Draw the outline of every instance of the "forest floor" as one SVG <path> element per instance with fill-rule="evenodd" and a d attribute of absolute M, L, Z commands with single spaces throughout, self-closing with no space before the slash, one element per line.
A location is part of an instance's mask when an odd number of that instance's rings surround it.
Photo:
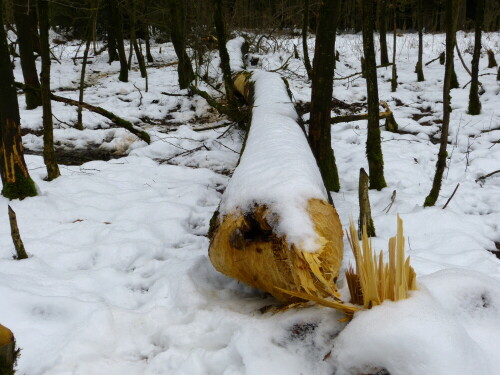
<path fill-rule="evenodd" d="M 387 249 L 388 238 L 395 235 L 397 213 L 404 219 L 408 254 L 417 273 L 419 288 L 410 299 L 358 313 L 349 325 L 338 321 L 343 315 L 326 308 L 291 309 L 275 315 L 264 308 L 277 302 L 271 297 L 217 273 L 208 260 L 208 225 L 239 157 L 243 133 L 213 111 L 201 97 L 169 96 L 161 92 L 179 94 L 176 66 L 167 64 L 176 60 L 171 44 L 154 44 L 148 93 L 137 69 L 130 71 L 130 83 L 118 82 L 119 63 L 107 64 L 107 53 L 91 58 L 84 101 L 103 107 L 145 129 L 152 138 L 150 146 L 96 114 L 84 112 L 85 131 L 73 130 L 77 109 L 53 101 L 56 143 L 62 176 L 48 183 L 41 154 L 42 109 L 21 112 L 26 161 L 41 195 L 21 201 L 0 201 L 0 323 L 12 329 L 22 350 L 18 366 L 19 374 L 145 375 L 150 374 L 188 375 L 339 374 L 373 373 L 385 367 L 393 375 L 499 374 L 500 370 L 500 261 L 493 252 L 500 250 L 500 173 L 484 179 L 478 178 L 500 169 L 500 87 L 484 53 L 479 67 L 485 93 L 481 97 L 483 108 L 481 116 L 467 115 L 468 87 L 453 90 L 448 159 L 441 194 L 435 208 L 422 208 L 434 175 L 442 113 L 442 81 L 445 68 L 437 61 L 424 68 L 426 82 L 416 83 L 417 34 L 402 34 L 397 37 L 398 92 L 390 92 L 391 67 L 378 69 L 380 98 L 389 104 L 399 125 L 399 134 L 381 130 L 387 188 L 369 192 L 376 230 L 374 249 Z M 365 154 L 366 120 L 333 125 L 333 144 L 341 181 L 341 191 L 332 195 L 344 227 L 358 216 L 358 168 L 368 168 Z M 301 60 L 291 57 L 298 38 L 263 39 L 257 68 L 266 70 L 281 69 L 297 102 L 309 102 L 310 89 Z M 58 95 L 77 99 L 81 65 L 72 61 L 79 44 L 72 42 L 52 47 L 61 63 L 52 63 L 52 88 Z M 339 113 L 363 112 L 366 100 L 366 81 L 358 76 L 333 82 Z M 344 77 L 360 71 L 361 35 L 338 35 L 337 48 L 340 54 L 335 77 Z M 16 211 L 22 237 L 30 259 L 14 261 L 7 214 L 8 203 Z M 444 35 L 425 35 L 424 62 L 434 59 L 444 50 Z M 473 34 L 458 33 L 458 45 L 468 65 L 471 60 Z M 490 48 L 500 57 L 500 34 L 484 34 L 484 50 Z M 470 79 L 457 57 L 454 65 L 462 88 Z M 344 267 L 354 260 L 345 239 Z M 213 54 L 209 71 L 215 77 L 219 59 Z M 15 79 L 22 82 L 20 63 L 16 58 Z M 443 207 L 457 185 L 461 184 L 447 208 Z M 202 129 L 227 124 L 211 131 Z M 396 199 L 389 209 L 394 190 Z M 342 292 L 347 291 L 341 276 Z"/>

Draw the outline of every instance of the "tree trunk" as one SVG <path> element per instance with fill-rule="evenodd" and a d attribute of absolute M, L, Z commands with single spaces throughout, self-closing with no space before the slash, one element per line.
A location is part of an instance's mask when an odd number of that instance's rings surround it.
<path fill-rule="evenodd" d="M 131 25 L 130 32 L 130 40 L 131 48 L 133 47 L 139 66 L 142 78 L 146 78 L 146 83 L 147 81 L 147 72 L 144 58 L 141 50 L 138 44 L 136 34 L 137 25 L 136 18 L 136 10 L 135 1 L 137 0 L 132 0 L 130 3 L 130 27 Z M 147 88 L 147 83 L 146 85 L 146 91 L 148 91 Z"/>
<path fill-rule="evenodd" d="M 304 64 L 309 81 L 312 79 L 312 67 L 310 61 L 308 50 L 307 38 L 309 21 L 309 0 L 305 0 L 304 5 L 303 15 L 302 34 L 302 44 L 303 50 Z"/>
<path fill-rule="evenodd" d="M 194 74 L 189 57 L 186 51 L 186 43 L 185 39 L 186 27 L 185 28 L 186 10 L 184 0 L 168 0 L 171 22 L 171 37 L 174 48 L 179 61 L 178 67 L 179 85 L 181 89 L 187 89 L 194 78 Z"/>
<path fill-rule="evenodd" d="M 2 100 L 0 100 L 0 171 L 1 179 L 3 184 L 2 195 L 7 198 L 12 199 L 22 199 L 29 196 L 37 196 L 36 186 L 29 175 L 23 154 L 23 146 L 21 137 L 20 118 L 16 91 L 14 83 L 14 77 L 7 44 L 6 33 L 4 27 L 0 27 L 0 93 L 2 93 Z M 0 0 L 0 25 L 4 25 L 3 18 L 3 5 Z"/>
<path fill-rule="evenodd" d="M 417 82 L 421 82 L 425 80 L 423 70 L 423 21 L 422 0 L 417 0 L 417 14 L 418 34 L 419 38 L 418 57 L 418 61 L 416 65 L 415 71 L 417 74 Z"/>
<path fill-rule="evenodd" d="M 365 74 L 367 86 L 368 126 L 368 131 L 366 147 L 369 169 L 370 189 L 375 189 L 380 190 L 387 186 L 384 177 L 384 167 L 380 136 L 379 119 L 379 108 L 378 85 L 375 54 L 374 47 L 373 35 L 375 11 L 373 0 L 363 0 L 362 6 L 363 24 L 363 45 L 365 60 Z"/>
<path fill-rule="evenodd" d="M 394 8 L 393 11 L 393 44 L 392 65 L 391 90 L 391 92 L 396 92 L 398 84 L 397 81 L 398 75 L 397 77 L 396 55 L 397 34 L 396 13 L 396 8 Z M 371 177 L 371 173 L 370 171 L 370 175 Z"/>
<path fill-rule="evenodd" d="M 220 65 L 223 74 L 226 96 L 230 109 L 233 110 L 237 108 L 237 101 L 234 92 L 234 86 L 231 72 L 229 55 L 226 46 L 227 41 L 226 36 L 226 30 L 222 7 L 222 0 L 213 0 L 214 11 L 213 16 L 218 42 L 219 55 L 221 61 Z"/>
<path fill-rule="evenodd" d="M 148 0 L 144 0 L 144 19 L 141 23 L 144 36 L 146 52 L 146 58 L 148 63 L 153 63 L 154 59 L 151 53 L 150 38 L 149 26 L 147 21 L 148 7 Z"/>
<path fill-rule="evenodd" d="M 47 180 L 50 181 L 60 176 L 60 172 L 56 160 L 53 141 L 53 128 L 52 113 L 50 95 L 50 67 L 51 63 L 50 58 L 49 35 L 49 27 L 48 0 L 38 0 L 38 11 L 40 35 L 41 55 L 42 60 L 41 83 L 41 94 L 43 110 L 43 129 L 44 127 L 43 139 L 44 147 L 43 152 L 44 160 L 47 170 Z"/>
<path fill-rule="evenodd" d="M 125 51 L 123 33 L 122 19 L 121 12 L 119 8 L 117 0 L 110 0 L 112 16 L 112 25 L 116 39 L 117 46 L 120 63 L 120 69 L 119 80 L 123 82 L 128 82 L 128 70 L 127 59 Z"/>
<path fill-rule="evenodd" d="M 88 23 L 87 40 L 84 52 L 81 70 L 79 92 L 79 103 L 83 103 L 84 97 L 84 89 L 86 69 L 87 61 L 91 43 L 92 35 L 91 29 L 93 24 L 94 13 L 93 11 Z M 82 118 L 82 107 L 83 106 L 79 105 L 77 111 L 77 121 L 75 127 L 80 130 L 84 129 Z"/>
<path fill-rule="evenodd" d="M 31 22 L 34 17 L 30 17 L 30 13 L 33 9 L 29 7 L 28 0 L 15 0 L 13 4 L 14 16 L 17 28 L 17 32 L 22 71 L 25 84 L 36 88 L 40 87 L 33 49 L 32 32 L 32 27 Z M 26 108 L 30 110 L 35 108 L 41 105 L 41 101 L 40 92 L 34 91 L 25 91 Z"/>
<path fill-rule="evenodd" d="M 468 113 L 471 115 L 478 115 L 481 111 L 481 103 L 479 97 L 479 82 L 478 78 L 479 74 L 479 64 L 481 48 L 481 39 L 484 17 L 485 0 L 477 0 L 476 6 L 475 23 L 475 41 L 472 62 L 471 81 L 469 99 Z"/>
<path fill-rule="evenodd" d="M 106 27 L 107 32 L 108 54 L 108 63 L 110 64 L 114 61 L 118 61 L 119 59 L 117 48 L 117 41 L 114 24 L 113 13 L 115 12 L 112 8 L 111 2 L 105 2 Z"/>
<path fill-rule="evenodd" d="M 327 190 L 337 192 L 341 189 L 333 150 L 331 142 L 331 124 L 330 126 L 332 92 L 335 55 L 335 49 L 332 41 L 335 37 L 336 30 L 339 14 L 340 4 L 340 0 L 322 0 L 320 4 L 315 49 L 315 54 L 313 62 L 313 71 L 309 133 L 308 135 L 311 148 L 316 159 Z"/>
<path fill-rule="evenodd" d="M 379 17 L 379 25 L 381 57 L 380 62 L 381 65 L 389 63 L 387 47 L 386 35 L 387 31 L 387 0 L 380 0 Z"/>
<path fill-rule="evenodd" d="M 451 108 L 450 103 L 450 96 L 451 82 L 453 67 L 453 59 L 458 9 L 456 9 L 458 5 L 456 0 L 446 0 L 445 4 L 446 30 L 446 55 L 445 70 L 443 90 L 443 120 L 441 134 L 440 145 L 436 167 L 436 172 L 434 177 L 432 189 L 429 194 L 425 199 L 424 206 L 433 206 L 437 200 L 441 186 L 443 173 L 446 166 L 447 146 Z"/>

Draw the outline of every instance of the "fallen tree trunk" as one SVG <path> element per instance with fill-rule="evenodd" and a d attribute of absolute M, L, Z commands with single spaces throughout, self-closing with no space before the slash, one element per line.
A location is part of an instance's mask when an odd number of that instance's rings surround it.
<path fill-rule="evenodd" d="M 118 116 L 113 113 L 106 110 L 101 107 L 94 106 L 90 104 L 67 98 L 51 94 L 50 98 L 55 101 L 60 102 L 74 106 L 80 106 L 92 112 L 97 113 L 111 120 L 114 124 L 118 126 L 126 129 L 135 135 L 149 144 L 150 142 L 150 137 L 148 133 L 144 131 L 135 128 L 132 123 Z"/>
<path fill-rule="evenodd" d="M 212 263 L 218 271 L 271 294 L 280 301 L 291 302 L 304 299 L 314 300 L 319 298 L 338 297 L 335 284 L 342 261 L 343 251 L 343 233 L 338 214 L 333 206 L 328 203 L 328 194 L 323 184 L 320 172 L 303 131 L 297 122 L 298 118 L 286 84 L 279 74 L 259 71 L 250 72 L 244 71 L 233 75 L 235 88 L 239 95 L 244 98 L 252 109 L 251 121 L 240 161 L 224 193 L 218 210 L 211 221 L 209 256 Z"/>
<path fill-rule="evenodd" d="M 74 106 L 80 106 L 90 111 L 98 114 L 111 120 L 114 124 L 118 126 L 126 129 L 135 135 L 149 144 L 151 142 L 149 134 L 146 132 L 138 129 L 130 122 L 101 107 L 99 107 L 83 102 L 59 96 L 52 93 L 50 95 L 50 99 L 59 102 Z M 32 90 L 37 90 L 34 88 L 32 88 L 19 82 L 15 82 L 16 86 L 23 90 L 27 91 Z"/>

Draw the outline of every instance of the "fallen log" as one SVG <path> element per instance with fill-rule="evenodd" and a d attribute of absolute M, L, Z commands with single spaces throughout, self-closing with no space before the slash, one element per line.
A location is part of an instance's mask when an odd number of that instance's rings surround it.
<path fill-rule="evenodd" d="M 128 121 L 101 107 L 94 106 L 90 104 L 67 98 L 55 95 L 51 93 L 50 98 L 55 101 L 60 102 L 74 106 L 80 106 L 90 111 L 98 114 L 111 120 L 114 124 L 118 126 L 126 129 L 135 135 L 149 144 L 151 142 L 149 134 L 146 132 L 138 129 L 134 127 L 132 123 Z"/>
<path fill-rule="evenodd" d="M 328 194 L 323 184 L 320 172 L 303 131 L 297 122 L 298 117 L 290 97 L 287 86 L 279 74 L 261 71 L 243 72 L 233 74 L 235 88 L 241 97 L 245 99 L 252 111 L 251 121 L 239 163 L 225 191 L 218 209 L 211 222 L 209 234 L 210 239 L 209 258 L 218 271 L 269 293 L 282 302 L 331 298 L 337 301 L 336 281 L 343 257 L 343 234 L 339 217 L 334 207 L 328 203 Z M 352 313 L 352 308 L 346 307 Z"/>
<path fill-rule="evenodd" d="M 52 100 L 74 106 L 80 106 L 90 111 L 98 114 L 111 120 L 114 124 L 118 126 L 126 129 L 135 135 L 149 144 L 151 142 L 149 134 L 146 132 L 138 129 L 130 122 L 101 107 L 96 106 L 83 102 L 80 103 L 79 101 L 59 96 L 52 93 L 50 95 L 51 100 Z M 25 91 L 32 90 L 38 90 L 16 81 L 15 86 Z"/>

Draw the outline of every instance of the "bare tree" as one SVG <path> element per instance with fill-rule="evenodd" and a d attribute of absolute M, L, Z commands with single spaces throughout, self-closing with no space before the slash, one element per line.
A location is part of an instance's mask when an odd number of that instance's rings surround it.
<path fill-rule="evenodd" d="M 436 166 L 436 171 L 433 182 L 432 188 L 429 194 L 425 199 L 424 206 L 433 206 L 437 200 L 442 182 L 442 178 L 446 165 L 448 135 L 451 109 L 450 102 L 450 95 L 453 66 L 453 61 L 456 32 L 456 28 L 458 9 L 458 0 L 445 0 L 445 7 L 446 29 L 446 57 L 443 90 L 443 120 L 441 132 L 440 144 Z"/>

